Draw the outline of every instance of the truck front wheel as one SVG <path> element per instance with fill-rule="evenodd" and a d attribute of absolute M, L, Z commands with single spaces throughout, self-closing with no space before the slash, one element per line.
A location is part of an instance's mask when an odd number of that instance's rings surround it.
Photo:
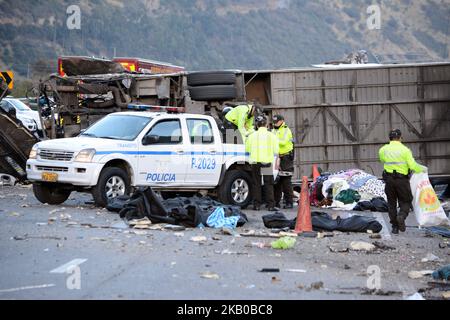
<path fill-rule="evenodd" d="M 33 192 L 36 198 L 42 203 L 47 203 L 51 205 L 57 205 L 62 203 L 66 201 L 70 195 L 72 190 L 68 189 L 63 189 L 58 184 L 50 183 L 42 183 L 38 184 L 33 184 Z"/>
<path fill-rule="evenodd" d="M 129 179 L 126 173 L 123 169 L 115 167 L 108 167 L 103 169 L 101 173 L 97 184 L 92 191 L 94 201 L 96 205 L 102 207 L 106 207 L 109 201 L 119 196 L 129 194 L 130 190 L 130 184 Z"/>
<path fill-rule="evenodd" d="M 222 202 L 226 204 L 236 205 L 244 208 L 249 205 L 252 198 L 252 180 L 250 175 L 246 171 L 242 170 L 232 170 L 227 172 L 219 190 L 219 197 Z"/>

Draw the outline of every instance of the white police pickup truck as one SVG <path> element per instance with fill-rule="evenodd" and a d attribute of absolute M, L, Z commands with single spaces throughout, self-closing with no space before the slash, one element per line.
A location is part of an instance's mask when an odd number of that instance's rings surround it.
<path fill-rule="evenodd" d="M 41 203 L 60 204 L 67 200 L 72 191 L 91 192 L 97 206 L 105 206 L 110 199 L 130 192 L 134 186 L 151 186 L 163 192 L 184 192 L 205 190 L 214 194 L 224 203 L 246 207 L 251 199 L 251 176 L 244 145 L 223 143 L 222 133 L 213 117 L 204 115 L 158 112 L 129 112 L 113 113 L 103 118 L 76 137 L 43 141 L 34 145 L 27 162 L 27 177 L 33 184 L 34 195 Z"/>

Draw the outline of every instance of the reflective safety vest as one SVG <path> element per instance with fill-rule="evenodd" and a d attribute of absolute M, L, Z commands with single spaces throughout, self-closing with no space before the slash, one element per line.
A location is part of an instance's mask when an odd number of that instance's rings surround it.
<path fill-rule="evenodd" d="M 246 151 L 250 153 L 250 163 L 273 163 L 276 156 L 278 156 L 279 150 L 279 143 L 278 139 L 274 133 L 268 131 L 266 127 L 261 127 L 256 131 L 249 135 L 246 141 Z"/>
<path fill-rule="evenodd" d="M 393 173 L 394 170 L 398 173 L 405 175 L 409 175 L 409 169 L 417 173 L 423 172 L 422 166 L 416 163 L 413 157 L 410 149 L 404 145 L 399 141 L 392 141 L 388 144 L 383 146 L 379 151 L 379 156 L 380 160 L 384 165 L 384 170 L 389 173 Z"/>
<path fill-rule="evenodd" d="M 238 129 L 241 133 L 244 138 L 254 131 L 254 116 L 247 118 L 252 109 L 252 105 L 239 105 L 231 110 L 225 115 L 225 119 L 237 126 Z"/>
<path fill-rule="evenodd" d="M 286 124 L 287 123 L 283 123 L 278 129 L 274 129 L 274 133 L 276 134 L 279 141 L 279 152 L 280 156 L 290 153 L 294 148 L 292 131 L 290 129 Z"/>

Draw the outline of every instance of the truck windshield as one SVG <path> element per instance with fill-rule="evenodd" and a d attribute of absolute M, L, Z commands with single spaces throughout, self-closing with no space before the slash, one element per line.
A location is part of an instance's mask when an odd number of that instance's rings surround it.
<path fill-rule="evenodd" d="M 80 135 L 89 137 L 122 140 L 126 140 L 130 141 L 134 140 L 152 119 L 153 118 L 139 116 L 125 115 L 110 115 L 100 120 L 94 124 Z"/>
<path fill-rule="evenodd" d="M 8 101 L 12 104 L 13 104 L 15 108 L 19 111 L 30 111 L 31 109 L 25 104 L 21 101 L 17 99 L 9 99 L 11 100 L 6 100 Z"/>

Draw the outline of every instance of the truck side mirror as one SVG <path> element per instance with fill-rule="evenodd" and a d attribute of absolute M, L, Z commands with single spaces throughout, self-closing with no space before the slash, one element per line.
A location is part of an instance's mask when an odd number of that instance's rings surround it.
<path fill-rule="evenodd" d="M 161 138 L 157 135 L 145 135 L 142 141 L 143 146 L 144 145 L 148 145 L 155 144 L 159 143 L 160 139 Z"/>

